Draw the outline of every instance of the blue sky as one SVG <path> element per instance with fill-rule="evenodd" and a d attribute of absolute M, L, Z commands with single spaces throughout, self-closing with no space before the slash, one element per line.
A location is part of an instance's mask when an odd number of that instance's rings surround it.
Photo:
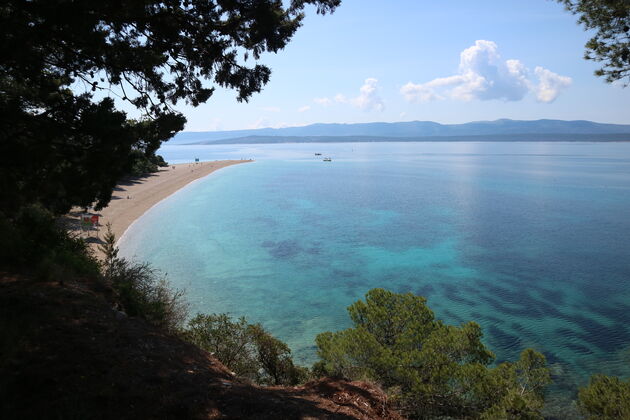
<path fill-rule="evenodd" d="M 576 17 L 568 13 L 557 2 L 549 0 L 445 0 L 441 1 L 413 0 L 406 1 L 345 0 L 334 14 L 321 17 L 309 8 L 304 24 L 287 48 L 277 54 L 265 54 L 260 61 L 272 67 L 271 82 L 247 103 L 237 103 L 235 91 L 219 89 L 207 103 L 196 108 L 185 106 L 177 107 L 188 118 L 187 131 L 204 131 L 304 125 L 320 122 L 353 123 L 357 122 L 430 120 L 442 123 L 456 123 L 503 118 L 522 119 L 582 119 L 614 123 L 630 123 L 630 88 L 608 84 L 593 75 L 598 63 L 583 60 L 584 45 L 590 36 L 576 22 Z"/>

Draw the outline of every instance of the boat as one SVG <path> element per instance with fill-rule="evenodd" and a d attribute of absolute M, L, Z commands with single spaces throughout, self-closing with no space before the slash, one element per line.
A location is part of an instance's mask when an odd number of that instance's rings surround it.
<path fill-rule="evenodd" d="M 320 156 L 323 154 L 319 153 L 315 153 L 315 156 Z"/>
<path fill-rule="evenodd" d="M 325 162 L 330 162 L 333 160 L 329 157 L 326 157 L 322 160 Z"/>

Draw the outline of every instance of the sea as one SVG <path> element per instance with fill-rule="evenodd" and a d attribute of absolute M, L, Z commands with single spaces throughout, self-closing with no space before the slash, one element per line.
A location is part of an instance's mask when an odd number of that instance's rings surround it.
<path fill-rule="evenodd" d="M 317 360 L 314 339 L 318 333 L 351 327 L 346 308 L 374 287 L 424 296 L 437 317 L 453 325 L 475 320 L 483 327 L 485 344 L 497 355 L 497 362 L 517 359 L 522 350 L 531 346 L 545 354 L 553 375 L 552 397 L 566 407 L 574 401 L 578 390 L 593 372 L 630 377 L 630 143 L 519 142 L 391 143 L 354 143 L 164 146 L 159 151 L 169 163 L 253 158 L 254 162 L 227 167 L 195 182 L 162 201 L 131 226 L 120 242 L 121 255 L 150 263 L 164 272 L 173 286 L 185 290 L 193 312 L 226 313 L 260 324 L 289 345 L 297 362 L 308 366 Z"/>

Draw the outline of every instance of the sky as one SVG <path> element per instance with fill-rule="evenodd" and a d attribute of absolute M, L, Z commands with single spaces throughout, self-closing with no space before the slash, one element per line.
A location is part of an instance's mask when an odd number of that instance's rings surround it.
<path fill-rule="evenodd" d="M 295 126 L 317 123 L 357 123 L 364 122 L 433 121 L 446 124 L 505 118 L 528 120 L 544 118 L 630 124 L 630 89 L 618 84 L 606 84 L 602 78 L 593 75 L 599 63 L 583 60 L 584 45 L 591 35 L 576 24 L 576 18 L 553 0 L 397 0 L 387 1 L 365 0 L 344 0 L 333 15 L 320 16 L 310 7 L 303 25 L 286 48 L 278 53 L 262 55 L 261 62 L 272 68 L 271 81 L 247 103 L 237 103 L 235 91 L 218 88 L 208 102 L 196 108 L 183 105 L 175 107 L 189 119 L 185 131 L 206 131 Z"/>

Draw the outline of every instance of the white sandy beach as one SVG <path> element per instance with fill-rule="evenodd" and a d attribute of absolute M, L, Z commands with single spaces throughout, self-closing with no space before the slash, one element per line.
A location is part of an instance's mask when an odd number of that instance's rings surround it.
<path fill-rule="evenodd" d="M 232 165 L 249 162 L 249 160 L 225 160 L 219 161 L 171 165 L 145 177 L 134 178 L 123 181 L 115 188 L 109 206 L 99 211 L 93 211 L 89 213 L 98 215 L 100 228 L 98 234 L 101 239 L 104 235 L 107 223 L 111 224 L 112 230 L 118 240 L 120 239 L 129 226 L 153 206 L 159 202 L 190 183 L 205 176 L 219 169 Z M 97 245 L 102 242 L 96 238 L 98 232 L 82 233 L 92 246 L 98 257 L 102 255 Z M 78 226 L 78 218 L 80 211 L 76 211 L 70 216 L 77 221 L 73 224 L 76 230 Z"/>

